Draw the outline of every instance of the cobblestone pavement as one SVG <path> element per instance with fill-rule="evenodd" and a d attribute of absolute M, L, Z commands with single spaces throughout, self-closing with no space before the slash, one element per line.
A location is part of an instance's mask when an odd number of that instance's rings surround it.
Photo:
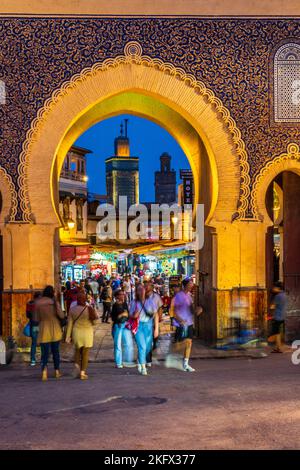
<path fill-rule="evenodd" d="M 192 360 L 191 364 L 196 368 L 196 372 L 188 373 L 178 370 L 165 368 L 162 363 L 153 367 L 146 378 L 138 374 L 136 368 L 117 370 L 108 362 L 91 364 L 89 368 L 89 380 L 83 382 L 72 377 L 72 363 L 62 363 L 63 378 L 54 380 L 50 367 L 51 378 L 46 382 L 41 382 L 39 366 L 34 368 L 24 363 L 0 367 L 0 426 L 1 432 L 0 449 L 197 449 L 300 449 L 300 414 L 299 407 L 300 385 L 299 375 L 300 367 L 292 364 L 290 354 L 279 354 L 260 359 L 242 358 Z"/>

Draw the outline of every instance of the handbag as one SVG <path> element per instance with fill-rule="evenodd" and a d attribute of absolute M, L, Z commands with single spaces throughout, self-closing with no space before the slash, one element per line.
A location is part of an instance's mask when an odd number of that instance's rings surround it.
<path fill-rule="evenodd" d="M 64 328 L 67 324 L 67 319 L 64 315 L 64 318 L 61 318 L 58 314 L 57 309 L 57 305 L 55 299 L 54 302 L 54 308 L 56 316 L 60 324 L 61 328 Z"/>
<path fill-rule="evenodd" d="M 131 318 L 126 322 L 125 327 L 130 330 L 131 330 L 132 334 L 134 334 L 135 335 L 138 329 L 139 321 L 139 317 L 137 318 Z"/>
<path fill-rule="evenodd" d="M 30 322 L 28 322 L 24 328 L 23 331 L 23 335 L 27 337 L 31 337 L 31 331 Z"/>
<path fill-rule="evenodd" d="M 137 332 L 139 324 L 139 321 L 140 315 L 144 307 L 144 304 L 143 304 L 140 310 L 137 318 L 129 318 L 125 325 L 126 328 L 130 330 L 131 330 L 132 334 L 134 334 L 134 336 Z"/>

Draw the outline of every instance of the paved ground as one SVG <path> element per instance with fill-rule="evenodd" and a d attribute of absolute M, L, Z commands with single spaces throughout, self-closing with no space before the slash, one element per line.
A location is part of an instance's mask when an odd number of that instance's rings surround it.
<path fill-rule="evenodd" d="M 52 379 L 45 383 L 41 383 L 39 368 L 32 369 L 26 364 L 13 364 L 7 367 L 0 367 L 0 426 L 1 432 L 0 449 L 270 449 L 300 449 L 300 411 L 299 407 L 300 387 L 300 366 L 291 365 L 290 354 L 281 354 L 259 359 L 241 358 L 194 360 L 193 364 L 197 371 L 192 374 L 172 369 L 166 369 L 162 364 L 153 368 L 147 377 L 140 376 L 135 369 L 116 370 L 109 362 L 90 364 L 90 380 L 84 382 L 71 378 L 72 366 L 69 362 L 63 364 L 64 377 L 58 381 Z"/>
<path fill-rule="evenodd" d="M 217 358 L 242 357 L 261 357 L 262 355 L 269 354 L 270 348 L 265 347 L 225 351 L 216 349 L 211 347 L 206 347 L 198 340 L 194 338 L 192 353 L 192 357 L 196 359 Z M 99 322 L 95 328 L 94 346 L 90 353 L 90 360 L 93 362 L 110 362 L 113 357 L 113 342 L 111 332 L 111 324 Z M 160 340 L 158 349 L 156 355 L 158 359 L 164 358 L 170 347 L 172 336 L 169 317 L 160 323 Z M 63 362 L 73 362 L 74 354 L 73 346 L 62 342 L 61 347 L 61 357 Z M 29 346 L 28 348 L 21 348 L 15 359 L 16 362 L 30 362 Z M 37 360 L 41 357 L 38 349 Z"/>

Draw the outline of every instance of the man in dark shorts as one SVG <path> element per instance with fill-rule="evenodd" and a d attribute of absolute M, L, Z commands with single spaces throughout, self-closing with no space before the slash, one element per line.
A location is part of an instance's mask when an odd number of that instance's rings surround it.
<path fill-rule="evenodd" d="M 281 336 L 281 329 L 284 324 L 286 312 L 287 302 L 287 298 L 283 288 L 283 283 L 279 282 L 274 285 L 272 291 L 274 295 L 270 308 L 272 312 L 272 319 L 271 334 L 267 341 L 271 342 L 275 341 L 275 347 L 272 352 L 282 353 Z"/>
<path fill-rule="evenodd" d="M 174 316 L 179 326 L 177 328 L 177 345 L 182 344 L 184 349 L 183 356 L 183 362 L 182 366 L 184 371 L 189 372 L 193 372 L 196 370 L 188 364 L 191 353 L 194 328 L 194 312 L 198 317 L 202 312 L 202 307 L 193 308 L 193 299 L 192 295 L 193 283 L 191 279 L 188 278 L 182 281 L 182 289 L 175 296 L 173 305 L 174 309 Z"/>

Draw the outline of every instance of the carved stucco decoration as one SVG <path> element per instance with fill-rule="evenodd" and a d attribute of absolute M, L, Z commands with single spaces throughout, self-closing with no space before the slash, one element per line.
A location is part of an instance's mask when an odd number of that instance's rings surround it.
<path fill-rule="evenodd" d="M 10 208 L 9 213 L 5 215 L 4 222 L 6 223 L 14 221 L 17 213 L 18 201 L 18 197 L 17 192 L 14 185 L 11 177 L 4 168 L 0 167 L 0 190 L 2 193 L 2 198 L 10 198 L 11 204 Z"/>
<path fill-rule="evenodd" d="M 235 218 L 242 219 L 246 217 L 249 203 L 250 187 L 250 183 L 248 157 L 246 150 L 244 141 L 242 140 L 240 131 L 237 126 L 235 120 L 231 117 L 230 112 L 223 104 L 221 100 L 215 96 L 214 92 L 206 87 L 202 81 L 198 81 L 192 74 L 186 73 L 183 68 L 175 67 L 173 64 L 164 62 L 159 59 L 150 57 L 142 54 L 142 47 L 137 41 L 129 41 L 124 48 L 124 54 L 95 64 L 91 67 L 83 69 L 80 73 L 75 75 L 69 80 L 62 84 L 60 88 L 54 91 L 51 97 L 45 101 L 44 105 L 39 110 L 36 118 L 32 121 L 30 130 L 27 133 L 20 157 L 19 172 L 19 192 L 24 221 L 30 222 L 32 219 L 27 188 L 27 172 L 31 148 L 32 143 L 36 141 L 40 126 L 44 123 L 51 108 L 68 93 L 70 89 L 78 86 L 91 75 L 100 73 L 106 70 L 110 67 L 116 67 L 121 64 L 132 63 L 148 67 L 155 67 L 167 74 L 170 74 L 181 80 L 188 86 L 194 89 L 195 93 L 204 96 L 220 116 L 231 135 L 240 164 L 240 198 L 238 202 L 237 213 Z"/>

